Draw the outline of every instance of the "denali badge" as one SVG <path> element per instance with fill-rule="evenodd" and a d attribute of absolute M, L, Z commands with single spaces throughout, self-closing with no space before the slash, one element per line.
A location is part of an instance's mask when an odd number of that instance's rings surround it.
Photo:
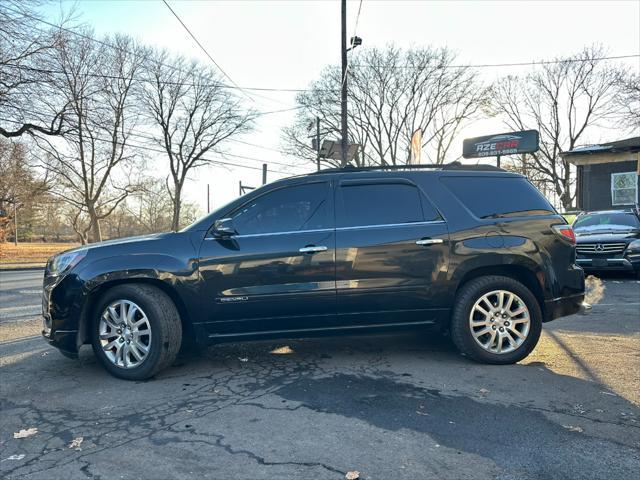
<path fill-rule="evenodd" d="M 223 303 L 239 302 L 248 300 L 248 296 L 238 296 L 234 297 L 220 297 L 216 299 L 218 302 Z"/>

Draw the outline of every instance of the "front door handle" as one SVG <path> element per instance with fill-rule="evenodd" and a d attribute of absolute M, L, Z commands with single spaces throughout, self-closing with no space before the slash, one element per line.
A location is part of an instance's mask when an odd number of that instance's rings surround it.
<path fill-rule="evenodd" d="M 425 245 L 441 244 L 443 243 L 443 239 L 439 238 L 432 239 L 430 238 L 422 238 L 424 239 L 417 240 L 415 243 L 418 245 L 427 246 Z"/>
<path fill-rule="evenodd" d="M 326 251 L 328 248 L 325 246 L 305 246 L 307 247 L 300 248 L 299 251 L 301 253 L 313 253 Z"/>

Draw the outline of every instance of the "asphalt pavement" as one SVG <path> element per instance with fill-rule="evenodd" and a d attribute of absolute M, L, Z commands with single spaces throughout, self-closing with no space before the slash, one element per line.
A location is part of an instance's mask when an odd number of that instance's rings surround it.
<path fill-rule="evenodd" d="M 30 318 L 41 313 L 41 299 L 43 272 L 42 268 L 32 270 L 0 271 L 0 324 L 4 321 Z"/>
<path fill-rule="evenodd" d="M 243 479 L 342 479 L 350 471 L 359 471 L 362 479 L 592 479 L 635 478 L 640 467 L 640 282 L 627 277 L 606 277 L 604 296 L 588 316 L 573 316 L 546 324 L 540 344 L 526 360 L 514 366 L 478 365 L 459 355 L 446 339 L 430 334 L 389 335 L 220 345 L 179 361 L 171 368 L 146 382 L 125 382 L 109 376 L 96 361 L 90 349 L 83 349 L 79 360 L 68 360 L 38 338 L 39 319 L 8 308 L 39 305 L 39 298 L 30 292 L 38 289 L 41 272 L 1 272 L 3 320 L 0 324 L 0 477 L 12 479 L 176 479 L 180 478 Z M 13 438 L 22 430 L 32 433 L 24 438 Z"/>

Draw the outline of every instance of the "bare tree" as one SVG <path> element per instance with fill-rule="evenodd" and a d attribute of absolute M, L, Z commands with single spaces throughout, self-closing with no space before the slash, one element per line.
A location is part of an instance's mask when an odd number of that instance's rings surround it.
<path fill-rule="evenodd" d="M 419 127 L 423 133 L 423 146 L 427 156 L 433 163 L 441 163 L 449 156 L 452 142 L 464 122 L 474 117 L 484 105 L 487 90 L 479 84 L 471 68 L 454 66 L 455 57 L 449 50 L 432 48 L 404 50 L 392 46 L 382 50 L 374 48 L 354 56 L 348 73 L 349 97 L 349 141 L 361 145 L 361 156 L 355 160 L 357 164 L 404 164 L 409 159 L 411 135 Z M 339 91 L 341 75 L 337 67 L 328 67 L 317 81 L 313 82 L 309 91 L 298 94 L 297 101 L 303 107 L 293 126 L 284 130 L 285 149 L 293 155 L 315 158 L 315 153 L 309 144 L 304 127 L 317 117 L 321 119 L 323 130 L 339 136 Z"/>
<path fill-rule="evenodd" d="M 55 69 L 64 73 L 56 77 L 56 86 L 69 107 L 64 119 L 65 134 L 59 139 L 37 135 L 35 141 L 45 151 L 46 167 L 56 178 L 54 192 L 74 208 L 70 215 L 72 224 L 83 244 L 89 240 L 89 231 L 93 241 L 102 241 L 100 221 L 110 215 L 135 187 L 131 180 L 132 170 L 138 157 L 131 151 L 130 139 L 139 115 L 134 98 L 134 90 L 139 83 L 136 78 L 143 66 L 147 52 L 128 37 L 117 36 L 98 45 L 92 39 L 92 31 L 83 31 L 81 36 L 65 36 L 60 42 L 55 59 Z M 114 48 L 105 48 L 104 43 L 109 44 Z"/>
<path fill-rule="evenodd" d="M 586 140 L 591 130 L 615 121 L 621 113 L 621 106 L 617 99 L 620 91 L 616 80 L 619 76 L 620 69 L 598 59 L 605 55 L 601 48 L 588 48 L 573 57 L 542 65 L 539 70 L 524 77 L 508 76 L 497 83 L 493 95 L 496 113 L 502 116 L 507 127 L 513 130 L 538 129 L 540 133 L 540 150 L 530 155 L 530 169 L 551 184 L 563 208 L 570 209 L 575 198 L 574 183 L 569 162 L 560 156 L 561 152 L 570 150 Z"/>
<path fill-rule="evenodd" d="M 617 85 L 619 89 L 619 94 L 617 97 L 618 104 L 620 108 L 620 125 L 624 128 L 629 128 L 636 136 L 640 130 L 640 71 L 632 72 L 622 70 L 618 72 Z"/>
<path fill-rule="evenodd" d="M 0 138 L 0 242 L 4 241 L 7 224 L 16 222 L 16 213 L 20 213 L 21 221 L 25 226 L 31 222 L 38 204 L 44 197 L 47 192 L 47 183 L 35 175 L 33 166 L 29 162 L 27 150 L 24 144 Z M 18 240 L 15 230 L 14 232 L 14 242 Z"/>
<path fill-rule="evenodd" d="M 56 94 L 54 87 L 54 76 L 50 71 L 51 62 L 60 38 L 56 30 L 43 30 L 38 22 L 39 18 L 34 8 L 39 2 L 35 1 L 28 3 L 15 0 L 4 0 L 0 5 L 0 118 L 0 135 L 6 138 L 17 137 L 27 133 L 37 133 L 41 135 L 58 135 L 62 133 L 64 116 L 67 106 L 62 97 Z"/>
<path fill-rule="evenodd" d="M 162 147 L 166 153 L 170 172 L 167 184 L 173 207 L 172 229 L 176 230 L 180 228 L 182 199 L 186 178 L 196 169 L 211 162 L 209 155 L 219 150 L 223 142 L 233 136 L 247 132 L 251 128 L 252 112 L 243 109 L 239 98 L 232 91 L 221 84 L 219 77 L 213 70 L 196 62 L 187 62 L 183 57 L 172 57 L 165 51 L 155 52 L 149 64 L 149 74 L 152 82 L 147 83 L 142 97 L 147 113 L 155 127 L 154 141 Z"/>

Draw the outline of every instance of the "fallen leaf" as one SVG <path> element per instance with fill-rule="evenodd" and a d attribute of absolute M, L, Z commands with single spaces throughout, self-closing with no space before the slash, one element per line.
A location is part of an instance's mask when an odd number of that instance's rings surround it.
<path fill-rule="evenodd" d="M 32 436 L 38 433 L 38 429 L 36 428 L 29 428 L 27 429 L 23 429 L 18 432 L 14 432 L 13 437 L 14 439 L 25 438 Z"/>
<path fill-rule="evenodd" d="M 80 446 L 82 445 L 84 438 L 81 436 L 73 439 L 71 443 L 69 444 L 68 448 L 72 449 L 74 448 L 78 450 L 80 450 Z"/>
<path fill-rule="evenodd" d="M 568 430 L 573 432 L 577 432 L 581 433 L 585 430 L 582 427 L 578 426 L 567 425 L 563 425 L 564 428 Z"/>
<path fill-rule="evenodd" d="M 269 353 L 274 354 L 291 354 L 295 353 L 293 349 L 288 346 L 283 346 L 274 349 Z"/>
<path fill-rule="evenodd" d="M 25 454 L 14 454 L 16 455 L 12 455 L 6 458 L 5 460 L 22 460 L 25 456 Z"/>
<path fill-rule="evenodd" d="M 248 358 L 244 357 L 238 357 L 238 360 L 242 362 L 248 362 Z"/>
<path fill-rule="evenodd" d="M 485 396 L 489 393 L 491 392 L 488 389 L 482 388 L 479 391 L 480 395 Z"/>
<path fill-rule="evenodd" d="M 348 471 L 345 476 L 345 479 L 348 480 L 358 480 L 360 477 L 360 472 L 358 471 Z"/>

